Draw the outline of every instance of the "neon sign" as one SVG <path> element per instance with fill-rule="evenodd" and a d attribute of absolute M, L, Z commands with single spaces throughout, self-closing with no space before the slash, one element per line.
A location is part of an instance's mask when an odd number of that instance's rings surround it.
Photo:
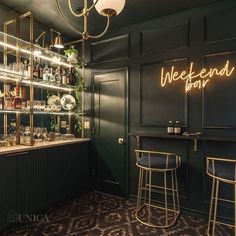
<path fill-rule="evenodd" d="M 229 66 L 229 60 L 227 60 L 223 68 L 219 69 L 215 68 L 206 69 L 204 68 L 198 73 L 196 73 L 193 69 L 193 62 L 190 63 L 189 71 L 188 73 L 185 69 L 181 72 L 179 72 L 175 71 L 175 67 L 173 65 L 170 72 L 166 72 L 164 71 L 164 67 L 161 68 L 161 86 L 164 87 L 169 83 L 170 84 L 175 81 L 181 80 L 185 82 L 185 92 L 189 92 L 191 89 L 196 88 L 201 89 L 205 87 L 209 83 L 211 78 L 214 76 L 223 77 L 227 77 L 227 78 L 231 76 L 235 68 L 236 67 Z M 201 78 L 199 79 L 194 81 L 192 80 L 196 78 Z"/>

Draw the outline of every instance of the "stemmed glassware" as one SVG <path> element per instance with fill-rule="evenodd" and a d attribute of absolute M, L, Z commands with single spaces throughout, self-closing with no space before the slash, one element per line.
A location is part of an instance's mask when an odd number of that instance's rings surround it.
<path fill-rule="evenodd" d="M 39 127 L 36 128 L 36 133 L 38 140 L 41 138 L 42 131 L 43 130 Z"/>
<path fill-rule="evenodd" d="M 44 127 L 40 130 L 42 131 L 43 140 L 46 141 L 47 141 L 47 136 L 48 132 L 46 127 Z"/>
<path fill-rule="evenodd" d="M 42 100 L 41 102 L 40 100 L 40 110 L 43 111 L 44 111 L 46 106 L 46 102 Z"/>

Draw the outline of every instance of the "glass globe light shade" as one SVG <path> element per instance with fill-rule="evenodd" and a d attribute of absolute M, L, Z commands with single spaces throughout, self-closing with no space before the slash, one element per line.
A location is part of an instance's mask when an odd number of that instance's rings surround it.
<path fill-rule="evenodd" d="M 125 4 L 125 0 L 98 0 L 97 4 L 95 6 L 96 10 L 100 13 L 99 14 L 106 16 L 107 15 L 118 15 L 123 9 Z M 97 0 L 93 0 L 94 2 Z"/>

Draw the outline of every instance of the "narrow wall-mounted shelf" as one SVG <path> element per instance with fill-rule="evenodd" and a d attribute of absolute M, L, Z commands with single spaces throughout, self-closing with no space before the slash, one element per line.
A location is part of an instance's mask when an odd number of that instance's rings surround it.
<path fill-rule="evenodd" d="M 193 140 L 193 142 L 196 138 L 199 141 L 213 141 L 230 142 L 236 142 L 236 137 L 224 136 L 217 136 L 199 135 L 200 136 L 194 135 L 189 136 L 185 135 L 172 135 L 156 133 L 143 133 L 139 132 L 141 133 L 129 133 L 130 136 L 138 137 L 153 138 L 173 139 L 184 140 Z"/>

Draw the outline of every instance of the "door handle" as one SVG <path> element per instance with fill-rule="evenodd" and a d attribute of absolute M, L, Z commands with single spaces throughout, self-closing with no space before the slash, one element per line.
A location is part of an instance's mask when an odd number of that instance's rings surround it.
<path fill-rule="evenodd" d="M 125 139 L 123 138 L 118 138 L 118 144 L 122 144 L 121 145 L 125 143 Z"/>

